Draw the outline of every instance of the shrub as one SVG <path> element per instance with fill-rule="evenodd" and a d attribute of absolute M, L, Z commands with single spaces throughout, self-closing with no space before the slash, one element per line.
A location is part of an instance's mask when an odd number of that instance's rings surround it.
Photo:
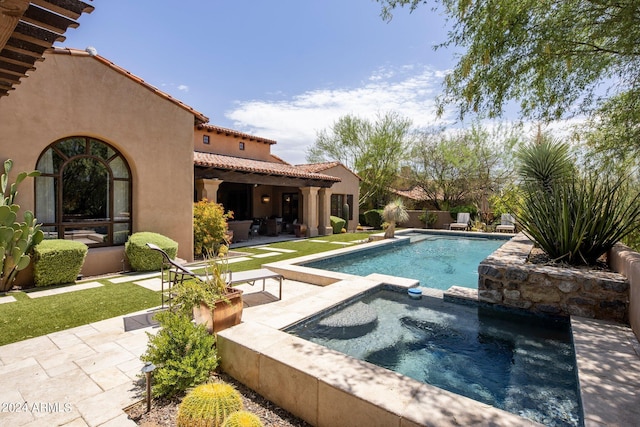
<path fill-rule="evenodd" d="M 364 214 L 366 223 L 375 229 L 381 229 L 381 227 L 383 220 L 382 214 L 382 210 L 373 209 L 365 212 Z"/>
<path fill-rule="evenodd" d="M 172 259 L 176 257 L 178 249 L 178 243 L 171 239 L 158 233 L 148 232 L 140 232 L 132 234 L 125 245 L 125 253 L 132 268 L 136 271 L 153 271 L 160 270 L 162 266 L 162 254 L 147 247 L 146 243 L 154 243 L 166 252 Z"/>
<path fill-rule="evenodd" d="M 346 223 L 344 219 L 339 217 L 334 216 L 330 216 L 330 223 L 333 229 L 333 234 L 337 234 L 341 233 L 341 231 L 345 226 Z"/>
<path fill-rule="evenodd" d="M 186 395 L 179 407 L 176 420 L 178 427 L 203 426 L 217 427 L 222 426 L 224 421 L 229 415 L 242 409 L 243 406 L 241 394 L 231 385 L 223 382 L 215 382 L 201 385 L 195 388 Z"/>
<path fill-rule="evenodd" d="M 434 212 L 425 210 L 420 214 L 418 218 L 421 222 L 425 223 L 425 225 L 429 227 L 433 225 L 437 222 L 438 218 L 437 214 Z"/>
<path fill-rule="evenodd" d="M 221 427 L 263 427 L 263 424 L 258 416 L 250 412 L 244 410 L 240 410 L 231 414 L 227 417 Z"/>
<path fill-rule="evenodd" d="M 368 225 L 364 213 L 360 212 L 358 216 L 359 225 Z"/>
<path fill-rule="evenodd" d="M 640 224 L 640 192 L 632 190 L 625 178 L 610 179 L 601 174 L 594 173 L 583 177 L 579 176 L 545 185 L 544 189 L 540 184 L 526 183 L 524 199 L 517 210 L 516 219 L 527 235 L 533 239 L 552 259 L 575 265 L 592 265 L 618 241 L 633 232 Z"/>
<path fill-rule="evenodd" d="M 225 215 L 223 205 L 209 201 L 205 199 L 195 203 L 193 212 L 194 218 L 194 255 L 199 256 L 208 254 L 217 255 L 220 247 L 225 241 L 228 228 L 227 223 L 227 219 L 233 219 L 233 211 L 228 211 Z"/>
<path fill-rule="evenodd" d="M 157 368 L 154 372 L 154 379 L 152 389 L 152 394 L 157 397 L 164 396 L 168 397 L 176 395 L 204 382 L 208 379 L 210 374 L 218 365 L 218 358 L 214 347 L 215 343 L 215 336 L 208 333 L 204 325 L 196 325 L 192 323 L 190 317 L 168 311 L 164 311 L 155 315 L 161 326 L 160 331 L 155 335 L 147 333 L 149 340 L 147 350 L 141 357 L 142 362 L 152 362 Z"/>
<path fill-rule="evenodd" d="M 44 240 L 34 247 L 34 280 L 36 286 L 44 286 L 62 284 L 75 282 L 83 265 L 86 255 L 88 251 L 88 247 L 83 243 L 75 241 L 60 239 L 53 239 L 51 240 Z"/>

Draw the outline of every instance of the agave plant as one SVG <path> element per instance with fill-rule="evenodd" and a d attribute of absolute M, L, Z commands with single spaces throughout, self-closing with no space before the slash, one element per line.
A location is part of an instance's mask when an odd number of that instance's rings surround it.
<path fill-rule="evenodd" d="M 585 176 L 579 176 L 557 182 L 544 188 L 532 183 L 525 184 L 525 196 L 515 211 L 519 212 L 516 217 L 524 232 L 538 244 L 552 259 L 574 265 L 592 265 L 618 241 L 634 231 L 640 224 L 640 192 L 632 188 L 627 177 L 617 177 L 611 178 L 593 173 Z"/>
<path fill-rule="evenodd" d="M 396 223 L 401 223 L 406 221 L 410 218 L 403 203 L 400 199 L 395 200 L 386 205 L 383 211 L 383 217 L 388 225 L 385 231 L 384 238 L 393 238 L 394 236 Z"/>

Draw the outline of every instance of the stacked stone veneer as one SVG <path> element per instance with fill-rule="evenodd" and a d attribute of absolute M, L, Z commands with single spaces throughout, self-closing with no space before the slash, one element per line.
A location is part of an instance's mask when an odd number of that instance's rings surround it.
<path fill-rule="evenodd" d="M 568 316 L 573 315 L 628 323 L 629 291 L 629 281 L 621 274 L 612 272 L 566 267 L 555 267 L 528 263 L 527 258 L 534 244 L 525 236 L 520 233 L 480 263 L 479 271 L 478 297 L 479 301 L 532 311 L 537 313 Z"/>

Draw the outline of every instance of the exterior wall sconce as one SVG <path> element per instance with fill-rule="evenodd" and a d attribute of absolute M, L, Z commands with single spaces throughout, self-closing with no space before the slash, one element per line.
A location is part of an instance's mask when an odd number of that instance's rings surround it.
<path fill-rule="evenodd" d="M 265 194 L 261 196 L 261 202 L 264 204 L 266 204 L 270 202 L 270 196 Z"/>

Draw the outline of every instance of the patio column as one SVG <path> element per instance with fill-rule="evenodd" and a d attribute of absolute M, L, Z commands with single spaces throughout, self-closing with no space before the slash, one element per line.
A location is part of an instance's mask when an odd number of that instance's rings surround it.
<path fill-rule="evenodd" d="M 319 210 L 319 224 L 318 231 L 320 235 L 329 235 L 333 233 L 333 230 L 330 223 L 331 205 L 331 196 L 332 192 L 330 188 L 322 188 L 318 190 Z"/>
<path fill-rule="evenodd" d="M 196 196 L 198 201 L 206 199 L 212 202 L 217 203 L 217 192 L 221 183 L 223 182 L 223 180 L 217 179 L 197 179 L 196 182 Z"/>
<path fill-rule="evenodd" d="M 317 199 L 318 191 L 318 187 L 303 187 L 300 188 L 303 198 L 303 221 L 307 226 L 307 237 L 313 237 L 318 236 L 318 204 Z"/>

